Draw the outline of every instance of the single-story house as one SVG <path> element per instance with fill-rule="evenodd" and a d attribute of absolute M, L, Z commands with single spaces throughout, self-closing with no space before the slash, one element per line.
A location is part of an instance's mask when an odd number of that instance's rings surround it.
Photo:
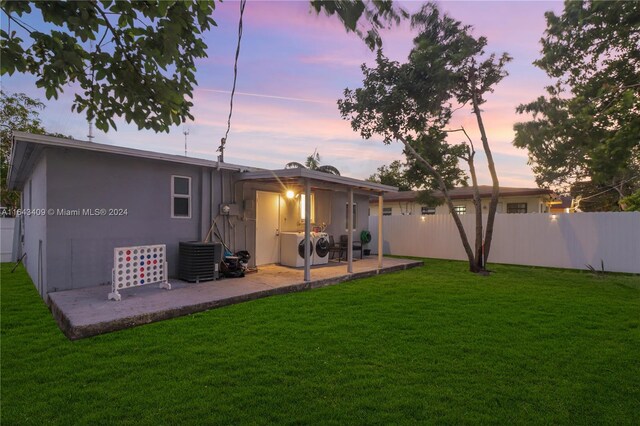
<path fill-rule="evenodd" d="M 395 187 L 304 169 L 265 170 L 244 166 L 84 141 L 15 132 L 8 175 L 8 187 L 22 192 L 21 206 L 25 211 L 16 222 L 14 257 L 25 254 L 23 262 L 43 299 L 49 292 L 101 285 L 110 283 L 114 248 L 143 245 L 166 244 L 169 277 L 177 275 L 179 242 L 204 240 L 215 222 L 220 237 L 232 252 L 247 250 L 251 255 L 250 266 L 279 263 L 286 252 L 299 249 L 282 243 L 284 234 L 301 233 L 310 242 L 312 226 L 322 227 L 327 234 L 337 237 L 345 234 L 355 241 L 368 226 L 369 197 L 397 191 Z M 310 280 L 311 254 L 305 250 L 300 266 L 304 266 L 306 280 Z M 352 232 L 348 232 L 348 222 L 352 222 Z M 379 266 L 382 261 L 380 249 Z"/>
<path fill-rule="evenodd" d="M 497 213 L 543 213 L 548 212 L 548 203 L 553 193 L 551 190 L 539 188 L 529 188 L 501 187 L 497 207 Z M 399 191 L 385 196 L 383 214 L 387 216 L 396 215 L 421 215 L 450 214 L 447 204 L 433 205 L 423 205 L 418 200 L 419 191 Z M 469 214 L 474 213 L 473 194 L 473 187 L 460 187 L 449 190 L 456 211 L 460 214 Z M 488 185 L 479 185 L 483 213 L 487 213 L 492 191 L 492 187 Z M 370 203 L 370 215 L 374 216 L 378 214 L 378 200 L 371 198 Z M 431 194 L 437 198 L 442 198 L 442 191 L 435 191 Z"/>

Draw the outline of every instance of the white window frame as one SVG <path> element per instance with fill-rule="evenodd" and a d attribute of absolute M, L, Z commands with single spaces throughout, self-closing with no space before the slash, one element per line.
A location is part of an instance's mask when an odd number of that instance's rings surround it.
<path fill-rule="evenodd" d="M 383 207 L 382 212 L 383 216 L 391 216 L 393 213 L 393 208 L 391 207 Z M 388 215 L 387 213 L 388 210 Z"/>
<path fill-rule="evenodd" d="M 431 215 L 435 215 L 436 213 L 436 207 L 426 206 L 421 206 L 421 214 L 422 216 Z M 432 213 L 431 213 L 427 211 L 432 211 Z"/>
<path fill-rule="evenodd" d="M 177 175 L 172 175 L 171 178 L 171 218 L 178 219 L 191 219 L 192 215 L 192 202 L 191 198 L 192 190 L 191 181 L 191 177 L 187 176 Z M 183 198 L 188 200 L 188 215 L 186 216 L 180 215 L 176 216 L 174 210 L 174 198 Z M 182 178 L 188 180 L 188 195 L 180 194 L 175 194 L 175 178 Z"/>
<path fill-rule="evenodd" d="M 528 213 L 528 203 L 526 202 L 514 202 L 510 203 L 507 203 L 507 213 L 510 214 L 524 214 Z M 513 209 L 520 210 L 524 205 L 524 211 L 510 211 L 510 205 L 512 210 Z"/>
<path fill-rule="evenodd" d="M 306 200 L 305 194 L 300 194 L 299 199 L 299 208 L 300 212 L 299 213 L 300 219 L 299 223 L 304 224 L 306 219 L 305 216 L 305 206 Z M 311 205 L 310 209 L 311 215 L 311 224 L 315 224 L 315 193 L 311 192 Z"/>
<path fill-rule="evenodd" d="M 455 205 L 454 208 L 457 214 L 462 215 L 460 214 L 465 214 L 467 213 L 466 209 L 466 205 Z"/>

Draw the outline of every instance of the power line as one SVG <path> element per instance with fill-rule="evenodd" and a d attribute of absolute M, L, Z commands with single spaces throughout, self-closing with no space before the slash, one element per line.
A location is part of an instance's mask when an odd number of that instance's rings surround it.
<path fill-rule="evenodd" d="M 590 196 L 581 198 L 581 201 L 587 200 L 616 189 L 615 187 L 611 187 L 598 193 L 591 195 Z M 631 181 L 640 176 L 640 175 L 635 175 L 619 183 L 618 185 L 622 185 L 630 181 Z"/>
<path fill-rule="evenodd" d="M 231 92 L 230 101 L 230 107 L 226 131 L 225 136 L 221 139 L 221 143 L 217 151 L 220 152 L 219 161 L 224 163 L 224 152 L 225 146 L 230 129 L 232 113 L 233 113 L 233 100 L 235 92 L 237 79 L 238 65 L 238 60 L 240 51 L 241 41 L 243 30 L 243 15 L 246 3 L 246 0 L 241 0 L 240 5 L 240 13 L 238 31 L 238 41 L 235 55 L 234 68 L 234 73 L 233 84 Z"/>

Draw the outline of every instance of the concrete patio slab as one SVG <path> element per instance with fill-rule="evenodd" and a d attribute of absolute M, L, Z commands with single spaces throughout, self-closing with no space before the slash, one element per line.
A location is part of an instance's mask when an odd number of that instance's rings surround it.
<path fill-rule="evenodd" d="M 110 286 L 100 286 L 49 293 L 49 304 L 54 317 L 63 333 L 70 339 L 74 340 L 220 307 L 273 295 L 305 290 L 331 285 L 359 278 L 421 266 L 423 262 L 414 260 L 394 258 L 385 258 L 382 270 L 377 268 L 377 258 L 366 258 L 353 263 L 354 273 L 348 274 L 346 263 L 332 263 L 312 268 L 312 280 L 305 283 L 303 277 L 304 271 L 300 268 L 290 268 L 277 265 L 269 265 L 260 267 L 258 272 L 249 274 L 243 278 L 221 280 L 195 284 L 171 279 L 172 290 L 159 289 L 157 285 L 152 285 L 128 289 L 121 292 L 122 300 L 118 302 L 107 300 L 107 295 L 110 291 Z"/>

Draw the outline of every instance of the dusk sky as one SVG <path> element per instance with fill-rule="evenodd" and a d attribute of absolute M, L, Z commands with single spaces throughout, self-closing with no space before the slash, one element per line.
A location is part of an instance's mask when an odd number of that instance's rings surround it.
<path fill-rule="evenodd" d="M 317 148 L 322 157 L 322 163 L 336 166 L 344 175 L 365 179 L 380 166 L 402 158 L 401 144 L 384 145 L 379 137 L 364 142 L 340 116 L 336 103 L 345 88 L 360 88 L 362 78 L 360 67 L 362 63 L 373 64 L 375 56 L 355 34 L 347 33 L 337 18 L 314 14 L 306 1 L 273 2 L 269 1 L 248 2 L 246 7 L 234 111 L 225 157 L 226 162 L 266 168 L 283 168 L 288 161 L 302 161 Z M 542 71 L 531 65 L 539 56 L 541 38 L 545 28 L 544 11 L 562 12 L 562 2 L 484 2 L 438 2 L 441 8 L 455 18 L 474 27 L 474 35 L 488 37 L 488 52 L 508 52 L 514 59 L 507 67 L 510 75 L 499 84 L 484 106 L 484 117 L 501 184 L 507 186 L 536 187 L 528 162 L 527 153 L 512 146 L 513 124 L 525 118 L 515 113 L 515 106 L 534 99 L 543 93 L 543 87 L 550 82 Z M 217 3 L 214 18 L 218 25 L 205 35 L 209 57 L 197 62 L 197 87 L 193 98 L 195 120 L 164 134 L 138 130 L 121 120 L 117 121 L 118 131 L 96 132 L 95 142 L 177 154 L 184 154 L 183 128 L 189 129 L 188 155 L 215 160 L 217 148 L 226 128 L 239 14 L 239 2 Z M 46 108 L 42 115 L 45 127 L 50 131 L 68 134 L 83 141 L 89 129 L 85 117 L 71 112 L 73 87 L 68 87 L 58 100 L 46 101 L 44 91 L 35 87 L 35 77 L 16 74 L 2 78 L 2 89 L 8 92 L 22 92 L 45 101 Z M 384 53 L 394 60 L 405 61 L 412 44 L 413 32 L 406 25 L 383 32 Z M 452 127 L 465 126 L 479 146 L 480 142 L 474 118 L 467 107 L 457 113 Z M 490 184 L 490 178 L 483 161 L 479 168 L 480 184 Z M 417 10 L 422 2 L 400 3 L 409 11 Z M 35 18 L 26 18 L 30 25 L 42 27 Z M 6 29 L 7 19 L 3 13 L 1 25 Z"/>

